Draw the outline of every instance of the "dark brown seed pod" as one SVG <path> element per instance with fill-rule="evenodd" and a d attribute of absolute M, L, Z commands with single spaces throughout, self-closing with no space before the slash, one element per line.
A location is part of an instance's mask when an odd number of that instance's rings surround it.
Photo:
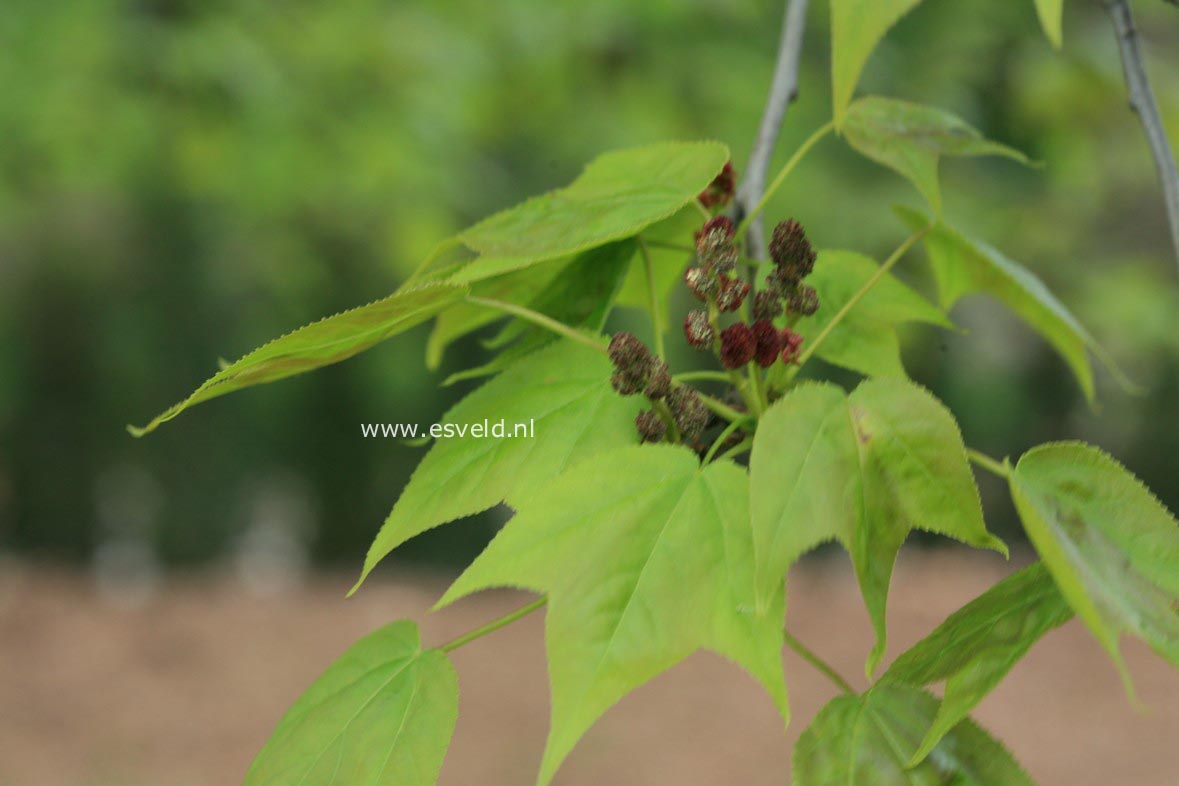
<path fill-rule="evenodd" d="M 662 441 L 667 429 L 666 423 L 654 410 L 643 410 L 638 413 L 635 421 L 638 432 L 643 443 L 656 443 Z"/>
<path fill-rule="evenodd" d="M 781 355 L 782 362 L 788 364 L 795 363 L 799 357 L 804 339 L 802 335 L 788 328 L 784 328 L 781 333 L 783 349 Z"/>
<path fill-rule="evenodd" d="M 720 290 L 716 297 L 717 308 L 722 312 L 733 312 L 739 309 L 751 290 L 750 284 L 740 279 L 730 278 L 723 278 L 721 282 Z"/>
<path fill-rule="evenodd" d="M 781 296 L 774 291 L 765 290 L 755 293 L 752 310 L 754 319 L 758 321 L 772 321 L 783 313 L 783 306 Z"/>
<path fill-rule="evenodd" d="M 712 346 L 715 336 L 714 331 L 710 323 L 706 312 L 699 310 L 688 311 L 684 324 L 684 333 L 689 344 L 694 348 L 703 350 Z"/>
<path fill-rule="evenodd" d="M 644 393 L 650 400 L 659 400 L 664 398 L 669 394 L 671 386 L 671 377 L 668 365 L 665 361 L 656 358 L 651 361 Z"/>
<path fill-rule="evenodd" d="M 695 390 L 689 387 L 682 385 L 673 389 L 667 400 L 667 403 L 683 439 L 688 443 L 692 443 L 699 439 L 711 420 L 711 413 L 704 404 Z"/>
<path fill-rule="evenodd" d="M 769 249 L 771 258 L 785 283 L 797 283 L 811 273 L 817 256 L 801 225 L 793 218 L 778 224 L 773 231 Z"/>
<path fill-rule="evenodd" d="M 788 309 L 790 313 L 805 316 L 812 316 L 818 309 L 820 304 L 817 291 L 812 287 L 805 284 L 800 284 L 795 292 L 791 294 L 788 300 Z"/>
<path fill-rule="evenodd" d="M 769 321 L 757 321 L 750 327 L 754 338 L 754 359 L 758 365 L 764 368 L 768 368 L 776 362 L 783 347 L 784 340 L 781 332 Z"/>
<path fill-rule="evenodd" d="M 753 358 L 755 350 L 755 340 L 754 335 L 750 327 L 744 323 L 738 322 L 723 330 L 721 334 L 721 352 L 720 359 L 723 366 L 730 369 L 738 368 L 747 364 Z"/>

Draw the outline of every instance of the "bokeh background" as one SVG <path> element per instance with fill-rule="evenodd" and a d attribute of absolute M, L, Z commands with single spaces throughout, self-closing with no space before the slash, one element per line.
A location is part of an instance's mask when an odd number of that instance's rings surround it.
<path fill-rule="evenodd" d="M 308 321 L 388 294 L 439 239 L 491 212 L 569 180 L 599 151 L 672 138 L 726 140 L 742 168 L 769 84 L 782 6 L 766 0 L 499 0 L 344 0 L 335 3 L 183 0 L 6 0 L 0 17 L 0 785 L 213 784 L 237 779 L 283 708 L 326 663 L 360 634 L 397 615 L 421 617 L 444 580 L 481 548 L 503 517 L 497 512 L 441 528 L 408 544 L 357 601 L 341 598 L 421 450 L 360 436 L 361 421 L 431 422 L 471 386 L 438 387 L 447 374 L 484 357 L 476 337 L 453 348 L 437 373 L 423 370 L 424 329 L 321 372 L 205 404 L 140 441 L 124 432 L 182 397 L 227 359 Z M 1148 150 L 1126 100 L 1112 32 L 1096 3 L 1067 3 L 1065 51 L 1055 53 L 1041 35 L 1031 1 L 928 0 L 896 28 L 869 63 L 861 89 L 943 106 L 1044 164 L 1036 170 L 985 158 L 943 164 L 947 215 L 1039 273 L 1148 393 L 1131 397 L 1099 375 L 1100 410 L 1089 408 L 1061 361 L 1031 332 L 986 300 L 967 300 L 952 314 L 965 331 L 908 333 L 906 365 L 958 414 L 968 443 L 1000 456 L 1050 439 L 1083 438 L 1110 450 L 1178 510 L 1175 446 L 1179 444 L 1179 282 Z M 694 661 L 624 703 L 571 761 L 568 783 L 608 766 L 610 783 L 787 783 L 789 756 L 763 700 L 721 665 Z M 1096 646 L 1073 625 L 1043 643 L 1049 654 L 1016 675 L 981 711 L 1047 783 L 1164 783 L 1174 753 L 1150 741 L 1179 734 L 1177 711 L 1161 709 L 1145 722 L 1129 710 Z M 537 629 L 460 657 L 465 706 L 447 783 L 528 783 L 542 740 L 547 709 Z M 910 186 L 831 139 L 818 147 L 772 202 L 770 219 L 798 216 L 819 245 L 884 256 L 905 235 L 889 207 L 919 202 Z M 896 652 L 1008 569 L 990 559 L 919 551 L 898 570 Z M 856 674 L 868 639 L 840 556 L 819 556 L 794 591 L 801 624 Z M 790 110 L 776 162 L 829 116 L 826 3 L 812 7 L 799 101 Z M 1143 0 L 1135 5 L 1172 141 L 1179 144 L 1179 11 Z M 1179 678 L 1131 647 L 1148 705 L 1179 706 Z M 1020 531 L 1000 485 L 981 479 L 991 528 L 1018 542 Z M 480 622 L 514 600 L 494 597 L 426 625 L 441 635 Z M 929 292 L 925 269 L 916 255 L 901 275 Z M 819 702 L 804 686 L 795 734 Z M 1047 735 L 1026 716 L 1036 711 L 1069 734 Z M 1081 705 L 1074 692 L 1101 689 L 1103 697 Z M 799 666 L 791 682 L 818 682 Z M 1098 724 L 1116 716 L 1120 737 Z M 1142 779 L 1115 779 L 1137 765 Z"/>

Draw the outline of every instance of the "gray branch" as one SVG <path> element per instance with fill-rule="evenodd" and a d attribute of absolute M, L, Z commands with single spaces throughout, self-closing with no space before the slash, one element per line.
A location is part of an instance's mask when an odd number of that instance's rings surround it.
<path fill-rule="evenodd" d="M 787 0 L 773 79 L 753 150 L 737 193 L 734 206 L 735 219 L 738 223 L 763 196 L 771 160 L 787 109 L 797 96 L 801 53 L 809 0 Z M 764 259 L 765 249 L 762 216 L 758 214 L 750 223 L 746 231 L 747 252 L 752 259 Z"/>
<path fill-rule="evenodd" d="M 1165 206 L 1177 262 L 1179 262 L 1179 172 L 1146 71 L 1138 32 L 1127 0 L 1101 0 L 1115 28 L 1131 108 L 1138 116 L 1145 132 L 1163 190 Z"/>

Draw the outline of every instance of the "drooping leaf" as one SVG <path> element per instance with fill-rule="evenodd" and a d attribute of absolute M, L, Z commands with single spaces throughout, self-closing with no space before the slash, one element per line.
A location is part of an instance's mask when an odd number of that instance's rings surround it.
<path fill-rule="evenodd" d="M 526 303 L 528 308 L 572 327 L 598 332 L 605 323 L 631 259 L 635 256 L 636 242 L 628 239 L 595 248 L 577 255 L 549 284 Z M 556 341 L 559 337 L 551 331 L 520 319 L 510 319 L 499 332 L 484 344 L 491 349 L 504 348 L 496 357 L 481 366 L 451 375 L 443 384 L 448 384 L 498 373 L 529 354 Z"/>
<path fill-rule="evenodd" d="M 422 650 L 418 630 L 412 622 L 401 621 L 385 626 L 355 643 L 310 686 L 281 719 L 276 729 L 247 772 L 243 786 L 342 786 L 346 784 L 367 784 L 371 786 L 430 786 L 435 785 L 457 718 L 458 691 L 456 675 L 447 657 L 438 650 Z"/>
<path fill-rule="evenodd" d="M 353 593 L 379 561 L 408 539 L 438 525 L 488 509 L 501 502 L 522 497 L 544 485 L 568 467 L 598 453 L 639 441 L 633 418 L 644 404 L 640 397 L 621 398 L 610 386 L 611 364 L 601 353 L 567 339 L 524 359 L 467 396 L 441 418 L 441 423 L 459 426 L 505 421 L 506 437 L 463 437 L 438 439 L 415 470 L 369 550 L 362 573 Z M 513 437 L 515 423 L 531 423 L 534 437 Z"/>
<path fill-rule="evenodd" d="M 672 216 L 704 190 L 729 159 L 728 149 L 718 142 L 661 143 L 608 153 L 593 160 L 576 180 L 567 187 L 541 195 L 484 220 L 459 234 L 462 242 L 482 256 L 461 270 L 454 281 L 472 282 L 633 236 L 654 223 Z"/>
<path fill-rule="evenodd" d="M 938 177 L 938 166 L 942 156 L 965 156 L 1000 155 L 1027 164 L 1028 160 L 1022 153 L 1004 145 L 987 140 L 975 129 L 956 116 L 941 110 L 904 101 L 881 97 L 867 97 L 856 100 L 848 109 L 842 131 L 849 144 L 864 156 L 893 170 L 910 181 L 922 193 L 936 215 L 941 213 L 941 198 Z"/>
<path fill-rule="evenodd" d="M 878 685 L 864 695 L 837 697 L 824 707 L 800 738 L 793 753 L 793 786 L 992 786 L 1035 786 L 1032 780 L 999 742 L 970 720 L 962 721 L 945 735 L 928 758 L 911 770 L 907 764 L 937 712 L 938 700 L 923 691 L 897 685 Z"/>
<path fill-rule="evenodd" d="M 1099 449 L 1075 441 L 1042 445 L 1024 454 L 1010 476 L 1010 489 L 1026 532 L 1069 604 L 1110 654 L 1131 690 L 1130 680 L 1120 653 L 1119 640 L 1124 632 L 1139 637 L 1166 660 L 1179 667 L 1179 522 L 1143 484 L 1120 464 Z"/>
<path fill-rule="evenodd" d="M 750 457 L 751 501 L 759 599 L 775 596 L 788 569 L 803 554 L 825 541 L 837 539 L 850 555 L 878 640 L 867 661 L 868 674 L 875 670 L 886 644 L 885 611 L 889 584 L 896 555 L 911 529 L 920 529 L 945 535 L 976 547 L 1007 551 L 1001 542 L 986 531 L 978 494 L 956 423 L 948 411 L 926 391 L 901 379 L 877 378 L 862 383 L 850 396 L 831 384 L 802 384 L 770 407 L 759 422 Z"/>
<path fill-rule="evenodd" d="M 266 344 L 223 368 L 194 391 L 188 398 L 165 411 L 143 428 L 127 427 L 134 436 L 143 436 L 195 404 L 254 385 L 271 382 L 342 361 L 427 320 L 459 301 L 465 295 L 467 287 L 460 285 L 431 283 L 398 291 L 386 298 L 324 319 L 301 328 Z"/>
<path fill-rule="evenodd" d="M 896 326 L 906 323 L 923 323 L 948 328 L 954 327 L 942 310 L 890 274 L 885 274 L 826 336 L 816 354 L 823 361 L 870 376 L 905 376 Z M 794 328 L 809 340 L 820 334 L 840 310 L 879 269 L 879 265 L 868 257 L 849 251 L 822 251 L 807 283 L 818 291 L 820 307 L 813 316 L 800 319 Z"/>
<path fill-rule="evenodd" d="M 1073 371 L 1087 399 L 1092 401 L 1095 394 L 1093 376 L 1088 354 L 1092 352 L 1125 389 L 1136 389 L 1104 350 L 1070 312 L 1033 273 L 986 244 L 968 237 L 941 221 L 925 237 L 924 242 L 935 275 L 941 305 L 948 311 L 964 295 L 976 292 L 986 293 L 1002 302 L 1053 346 Z M 918 211 L 898 207 L 898 214 L 909 227 L 915 230 L 929 225 L 928 217 Z"/>
<path fill-rule="evenodd" d="M 862 71 L 872 52 L 891 27 L 903 16 L 920 2 L 920 0 L 831 0 L 832 61 L 834 120 L 837 129 L 842 127 L 846 111 L 853 96 Z"/>
<path fill-rule="evenodd" d="M 897 682 L 919 687 L 946 680 L 943 698 L 931 727 L 912 757 L 910 766 L 917 764 L 992 690 L 1014 665 L 1044 634 L 1072 619 L 1073 613 L 1042 563 L 1037 563 L 1003 580 L 950 616 L 932 633 L 898 658 L 881 678 L 882 682 Z"/>
<path fill-rule="evenodd" d="M 552 691 L 552 724 L 538 782 L 545 785 L 587 728 L 622 696 L 702 647 L 716 651 L 743 666 L 763 684 L 785 716 L 786 698 L 780 657 L 785 594 L 781 591 L 759 611 L 754 600 L 752 548 L 748 511 L 748 483 L 745 471 L 726 460 L 701 467 L 692 451 L 666 444 L 621 449 L 594 457 L 555 479 L 520 505 L 519 512 L 448 591 L 439 606 L 487 587 L 511 585 L 549 593 L 546 634 Z"/>
<path fill-rule="evenodd" d="M 1054 47 L 1058 49 L 1062 47 L 1062 34 L 1063 0 L 1035 0 L 1036 9 L 1042 26 L 1046 35 Z"/>

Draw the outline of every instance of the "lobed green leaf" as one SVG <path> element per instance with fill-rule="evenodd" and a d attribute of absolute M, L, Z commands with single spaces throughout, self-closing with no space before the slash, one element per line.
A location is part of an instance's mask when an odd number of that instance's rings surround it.
<path fill-rule="evenodd" d="M 1010 489 L 1025 530 L 1066 600 L 1115 661 L 1132 695 L 1132 686 L 1120 653 L 1119 637 L 1125 632 L 1139 637 L 1172 664 L 1179 666 L 1179 525 L 1174 517 L 1134 475 L 1098 448 L 1075 442 L 1045 444 L 1024 454 L 1010 475 Z"/>
<path fill-rule="evenodd" d="M 936 786 L 943 784 L 958 786 L 1034 786 L 1033 781 L 999 742 L 971 721 L 961 721 L 941 739 L 929 757 L 915 767 L 909 767 L 910 751 L 914 751 L 938 710 L 938 701 L 923 691 L 899 685 L 878 685 L 864 695 L 837 697 L 824 707 L 799 739 L 793 755 L 793 786 Z"/>
<path fill-rule="evenodd" d="M 881 682 L 897 682 L 919 687 L 946 680 L 944 695 L 932 724 L 908 764 L 914 766 L 924 760 L 943 737 L 962 721 L 1044 634 L 1072 619 L 1073 613 L 1042 563 L 1037 563 L 1003 580 L 953 614 L 928 636 L 898 658 L 881 678 Z"/>
<path fill-rule="evenodd" d="M 759 600 L 776 595 L 790 566 L 807 551 L 828 540 L 838 540 L 849 553 L 878 640 L 867 661 L 867 673 L 872 674 L 886 646 L 885 613 L 889 583 L 897 553 L 911 530 L 920 529 L 945 535 L 979 548 L 988 548 L 1007 553 L 1003 543 L 986 531 L 977 491 L 957 426 L 949 412 L 929 393 L 904 379 L 877 378 L 864 382 L 849 396 L 833 384 L 801 384 L 769 408 L 759 422 L 750 457 L 752 523 Z"/>
<path fill-rule="evenodd" d="M 893 170 L 911 182 L 922 194 L 936 214 L 941 215 L 941 197 L 938 176 L 938 168 L 942 155 L 965 156 L 1000 155 L 1028 165 L 1028 160 L 1022 153 L 1009 147 L 986 139 L 975 129 L 956 116 L 942 110 L 885 97 L 866 97 L 858 100 L 849 107 L 842 129 L 845 138 L 852 147 L 866 157 Z"/>
<path fill-rule="evenodd" d="M 458 690 L 455 672 L 446 656 L 437 650 L 422 650 L 417 626 L 405 620 L 385 626 L 357 642 L 332 664 L 288 710 L 248 770 L 242 786 L 327 786 L 351 784 L 378 786 L 431 786 L 435 784 L 457 719 Z"/>
<path fill-rule="evenodd" d="M 701 467 L 692 451 L 668 445 L 646 445 L 604 453 L 577 465 L 525 500 L 517 514 L 439 601 L 440 607 L 475 591 L 496 586 L 517 586 L 549 594 L 546 635 L 552 692 L 552 723 L 538 782 L 546 785 L 582 734 L 619 698 L 702 647 L 716 651 L 743 666 L 766 688 L 785 717 L 787 706 L 780 652 L 783 645 L 784 592 L 758 609 L 754 597 L 752 545 L 748 509 L 748 480 L 744 470 L 725 460 Z"/>
<path fill-rule="evenodd" d="M 612 367 L 606 356 L 578 343 L 566 340 L 525 358 L 463 399 L 444 415 L 440 422 L 461 425 L 506 420 L 509 435 L 503 438 L 457 438 L 437 439 L 416 469 L 371 546 L 354 593 L 378 562 L 406 540 L 440 524 L 488 509 L 501 502 L 519 500 L 548 483 L 568 467 L 598 453 L 639 441 L 633 419 L 643 404 L 639 397 L 620 398 L 609 384 Z M 533 422 L 533 438 L 511 436 L 513 423 Z"/>
<path fill-rule="evenodd" d="M 462 285 L 432 283 L 400 290 L 381 300 L 329 317 L 296 330 L 257 349 L 235 362 L 225 366 L 194 391 L 188 398 L 165 411 L 143 427 L 127 427 L 134 436 L 142 436 L 194 405 L 240 389 L 289 377 L 342 361 L 368 349 L 431 318 L 457 302 L 466 294 L 467 288 Z"/>
<path fill-rule="evenodd" d="M 920 0 L 831 0 L 833 107 L 834 122 L 837 129 L 843 126 L 845 114 L 854 94 L 861 72 L 873 51 L 889 30 L 897 21 L 920 2 Z"/>

